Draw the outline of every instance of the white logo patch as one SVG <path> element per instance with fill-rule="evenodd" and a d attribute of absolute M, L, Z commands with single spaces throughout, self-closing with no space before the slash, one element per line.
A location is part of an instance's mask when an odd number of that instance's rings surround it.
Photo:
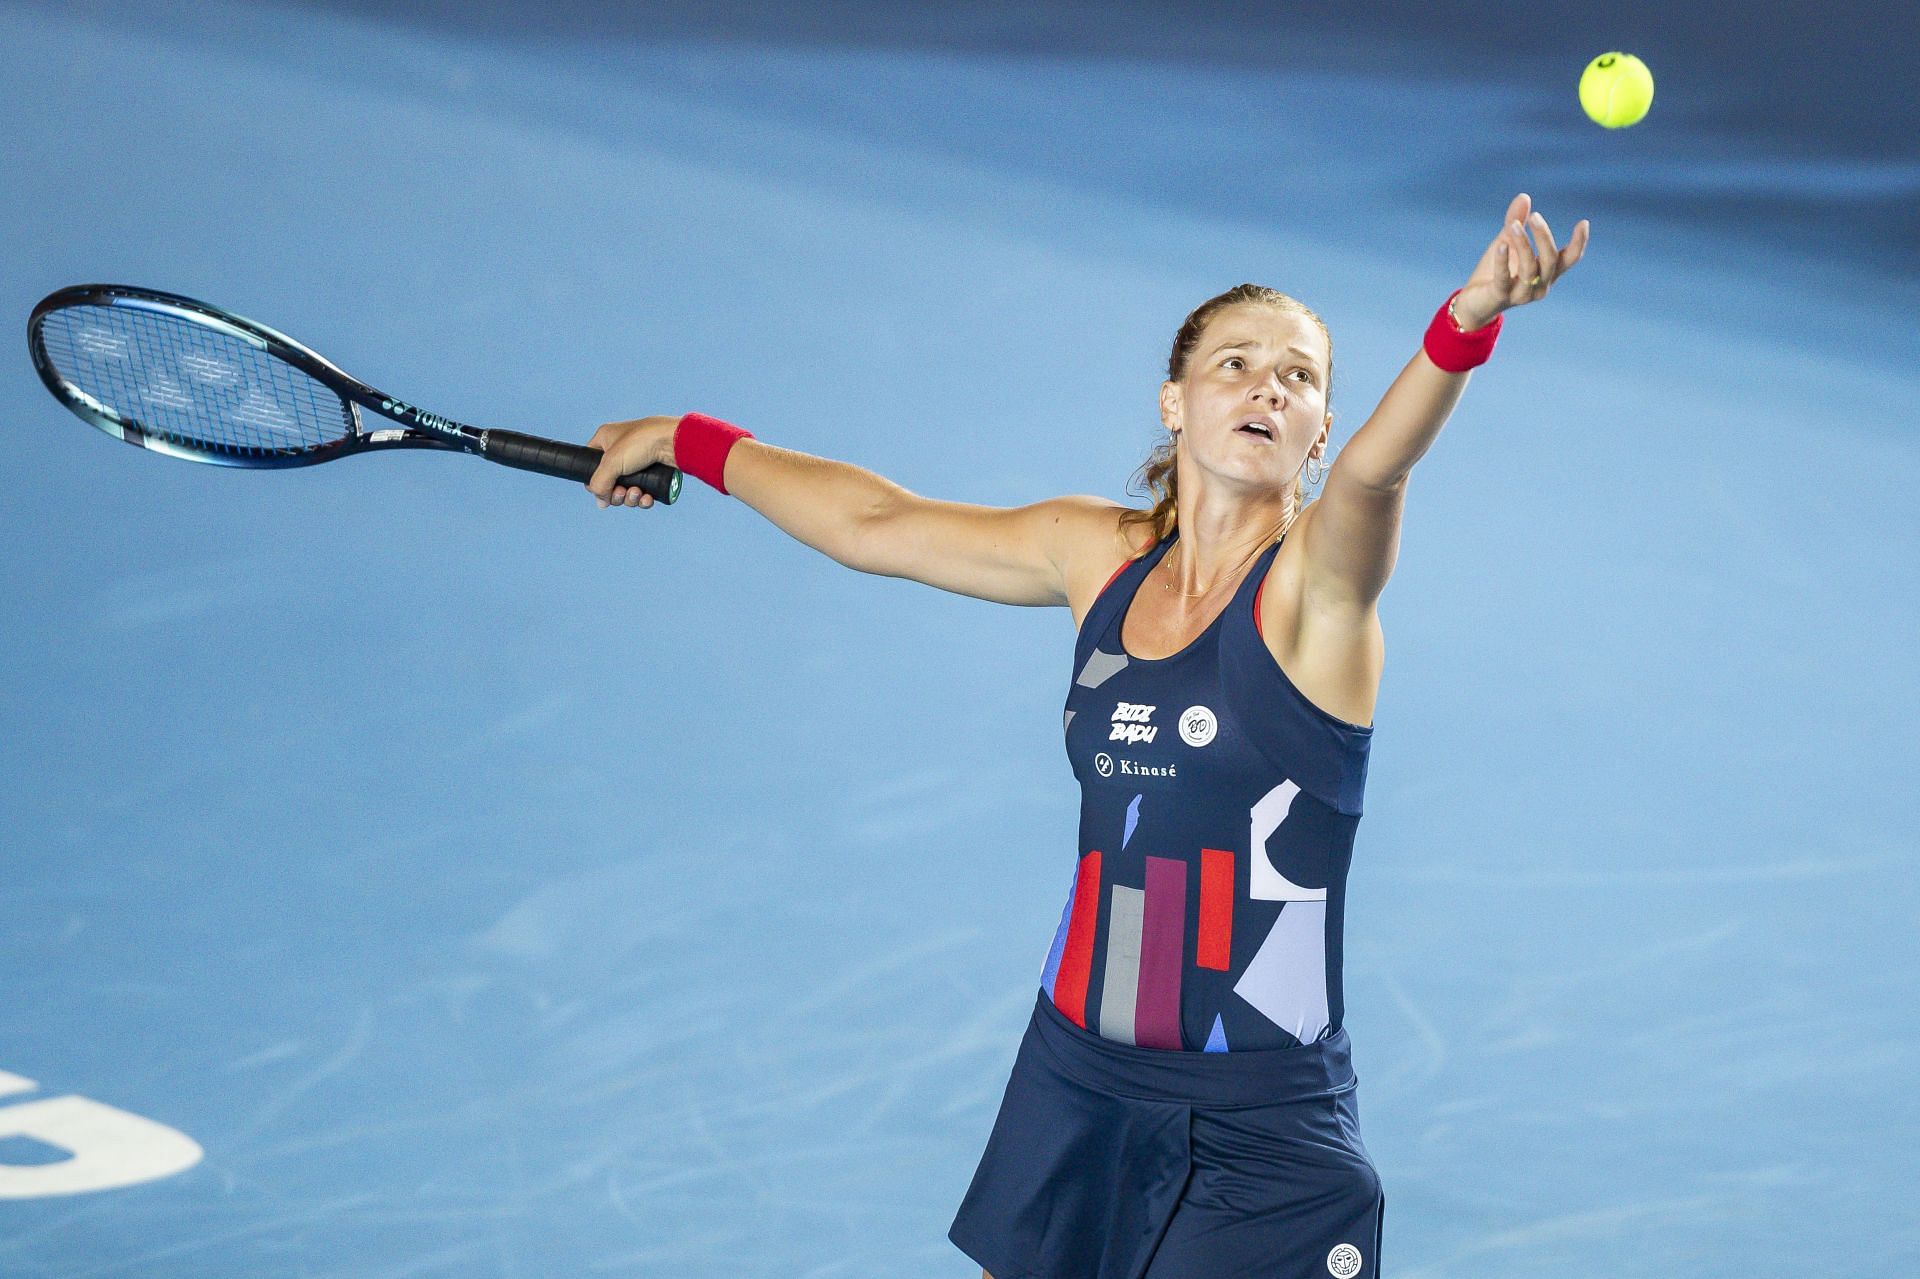
<path fill-rule="evenodd" d="M 1341 1243 L 1330 1251 L 1326 1263 L 1329 1273 L 1339 1279 L 1354 1279 L 1360 1272 L 1362 1264 L 1362 1255 L 1358 1248 L 1348 1243 Z"/>
<path fill-rule="evenodd" d="M 1188 744 L 1195 747 L 1204 747 L 1213 740 L 1217 732 L 1217 721 L 1213 712 L 1205 705 L 1195 705 L 1182 712 L 1179 721 L 1179 728 L 1182 739 Z"/>
<path fill-rule="evenodd" d="M 1100 776 L 1107 777 L 1112 775 L 1114 767 L 1114 761 L 1108 754 L 1101 752 L 1095 756 L 1094 762 L 1096 770 Z"/>

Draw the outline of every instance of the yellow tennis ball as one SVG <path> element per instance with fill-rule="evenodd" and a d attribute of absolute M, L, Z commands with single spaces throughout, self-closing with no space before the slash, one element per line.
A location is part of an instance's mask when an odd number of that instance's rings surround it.
<path fill-rule="evenodd" d="M 1651 105 L 1654 89 L 1652 74 L 1640 58 L 1631 54 L 1615 51 L 1599 55 L 1587 65 L 1579 80 L 1578 91 L 1581 104 L 1587 115 L 1596 122 L 1608 128 L 1619 128 L 1633 125 L 1645 117 Z"/>

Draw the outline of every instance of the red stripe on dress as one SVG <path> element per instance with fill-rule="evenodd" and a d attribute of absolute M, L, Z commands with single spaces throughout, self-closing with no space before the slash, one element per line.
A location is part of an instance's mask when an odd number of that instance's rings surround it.
<path fill-rule="evenodd" d="M 1112 583 L 1133 561 L 1128 559 L 1120 565 L 1109 578 L 1097 594 L 1102 594 Z"/>
<path fill-rule="evenodd" d="M 1093 946 L 1099 903 L 1101 853 L 1092 849 L 1079 860 L 1070 923 L 1052 998 L 1058 1010 L 1076 1024 L 1085 1029 L 1085 1006 L 1091 971 Z"/>
<path fill-rule="evenodd" d="M 1202 848 L 1202 856 L 1196 965 L 1225 972 L 1230 968 L 1231 932 L 1234 896 L 1234 857 L 1231 851 Z"/>
<path fill-rule="evenodd" d="M 1264 639 L 1260 601 L 1265 585 L 1265 577 L 1256 591 L 1253 604 L 1254 618 L 1257 633 Z"/>
<path fill-rule="evenodd" d="M 1138 1046 L 1177 1050 L 1182 1048 L 1180 1005 L 1182 972 L 1185 958 L 1184 931 L 1186 912 L 1187 864 L 1181 859 L 1147 856 L 1146 861 L 1145 894 L 1135 1018 L 1135 1041 Z"/>

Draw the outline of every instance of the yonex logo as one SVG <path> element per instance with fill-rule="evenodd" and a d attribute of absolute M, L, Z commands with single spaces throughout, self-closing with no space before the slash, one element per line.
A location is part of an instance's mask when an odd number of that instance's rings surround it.
<path fill-rule="evenodd" d="M 408 415 L 421 425 L 438 430 L 455 430 L 455 422 L 436 414 L 418 409 L 408 404 L 389 398 L 383 398 L 381 402 L 383 412 Z"/>
<path fill-rule="evenodd" d="M 1337 1279 L 1352 1279 L 1359 1274 L 1362 1266 L 1362 1255 L 1358 1248 L 1348 1243 L 1341 1243 L 1330 1251 L 1326 1263 L 1329 1273 Z"/>
<path fill-rule="evenodd" d="M 1203 705 L 1195 705 L 1183 711 L 1179 719 L 1179 728 L 1182 739 L 1188 744 L 1195 747 L 1203 747 L 1213 740 L 1217 732 L 1217 720 L 1211 709 Z"/>

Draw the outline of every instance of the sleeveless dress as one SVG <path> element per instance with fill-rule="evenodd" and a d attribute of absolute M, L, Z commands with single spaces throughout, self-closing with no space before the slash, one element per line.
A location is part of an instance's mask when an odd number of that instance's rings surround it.
<path fill-rule="evenodd" d="M 1124 616 L 1141 584 L 1178 537 L 1177 530 L 1111 577 L 1080 625 L 1063 726 L 1069 760 L 1082 789 L 1079 848 L 1069 892 L 993 1131 L 948 1237 L 997 1279 L 1376 1278 L 1385 1198 L 1358 1129 L 1357 1081 L 1342 1020 L 1341 959 L 1346 882 L 1373 732 L 1313 705 L 1280 670 L 1258 630 L 1258 597 L 1281 543 L 1261 553 L 1221 613 L 1182 651 L 1156 660 L 1129 655 L 1120 638 Z"/>
<path fill-rule="evenodd" d="M 1141 584 L 1177 538 L 1177 532 L 1119 571 L 1082 621 L 1064 722 L 1067 754 L 1082 791 L 1079 859 L 1040 983 L 1057 1009 L 1075 1024 L 1118 1042 L 1158 1048 L 1216 1051 L 1295 1046 L 1330 1034 L 1342 1026 L 1342 941 L 1347 872 L 1361 807 L 1372 729 L 1341 720 L 1307 701 L 1276 663 L 1258 629 L 1258 596 L 1281 543 L 1263 551 L 1215 620 L 1181 652 L 1155 660 L 1130 655 L 1121 641 L 1123 618 Z"/>

